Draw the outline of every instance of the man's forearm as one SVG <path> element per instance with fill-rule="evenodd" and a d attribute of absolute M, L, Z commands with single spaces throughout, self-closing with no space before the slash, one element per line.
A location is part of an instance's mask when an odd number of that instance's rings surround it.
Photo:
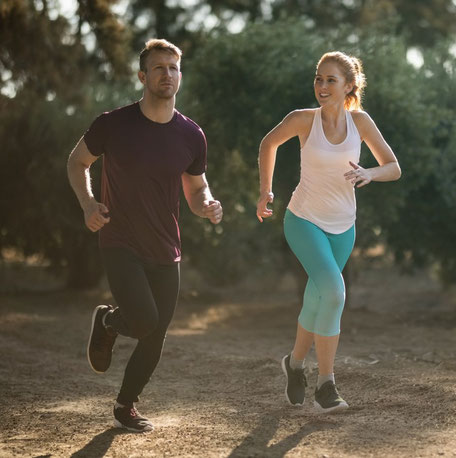
<path fill-rule="evenodd" d="M 75 163 L 69 160 L 67 167 L 67 171 L 70 184 L 72 188 L 76 195 L 82 209 L 84 210 L 94 199 L 91 187 L 91 181 L 89 168 L 86 167 L 82 164 Z"/>
<path fill-rule="evenodd" d="M 201 188 L 196 192 L 191 195 L 188 203 L 191 210 L 195 215 L 202 217 L 206 217 L 203 211 L 204 203 L 214 200 L 210 190 L 209 185 Z"/>

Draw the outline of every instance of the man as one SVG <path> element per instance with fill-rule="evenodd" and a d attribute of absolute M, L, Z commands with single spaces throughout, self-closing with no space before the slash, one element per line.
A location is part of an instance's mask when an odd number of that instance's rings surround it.
<path fill-rule="evenodd" d="M 179 286 L 180 237 L 178 223 L 180 186 L 193 213 L 218 225 L 222 218 L 222 206 L 212 196 L 205 177 L 206 165 L 206 141 L 202 129 L 175 109 L 175 97 L 181 82 L 180 64 L 181 50 L 166 40 L 151 39 L 140 54 L 140 69 L 137 75 L 144 87 L 143 96 L 140 101 L 99 116 L 80 140 L 70 155 L 68 162 L 68 174 L 70 182 L 84 212 L 85 223 L 92 232 L 100 231 L 100 248 L 111 291 L 118 307 L 100 305 L 94 310 L 87 352 L 89 362 L 94 372 L 103 373 L 110 367 L 113 345 L 118 334 L 138 339 L 138 343 L 127 365 L 123 381 L 114 409 L 115 425 L 133 431 L 142 432 L 151 431 L 154 427 L 148 419 L 140 416 L 134 405 L 159 361 L 167 329 L 175 309 Z M 91 189 L 89 168 L 101 154 L 103 158 L 101 202 L 96 202 Z"/>

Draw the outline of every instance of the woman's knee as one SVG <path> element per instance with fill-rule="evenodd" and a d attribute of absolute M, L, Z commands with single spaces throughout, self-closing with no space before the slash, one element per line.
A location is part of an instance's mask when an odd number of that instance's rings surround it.
<path fill-rule="evenodd" d="M 326 278 L 324 282 L 319 282 L 318 288 L 320 295 L 320 306 L 332 310 L 339 310 L 344 307 L 345 299 L 345 284 L 341 273 L 338 274 L 332 275 Z"/>
<path fill-rule="evenodd" d="M 342 282 L 342 285 L 338 284 L 333 284 L 332 287 L 327 287 L 323 292 L 322 290 L 320 305 L 315 322 L 314 333 L 324 336 L 332 336 L 340 333 L 340 321 L 344 306 L 345 300 L 345 289 Z"/>
<path fill-rule="evenodd" d="M 334 282 L 328 285 L 321 292 L 321 302 L 320 306 L 327 309 L 332 311 L 337 312 L 343 309 L 345 301 L 345 289 L 344 285 L 342 280 L 342 282 Z"/>

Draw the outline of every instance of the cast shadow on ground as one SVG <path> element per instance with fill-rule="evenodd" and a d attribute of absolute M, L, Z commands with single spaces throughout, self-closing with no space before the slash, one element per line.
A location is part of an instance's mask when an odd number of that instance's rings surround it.
<path fill-rule="evenodd" d="M 132 434 L 120 428 L 111 428 L 97 435 L 81 449 L 71 455 L 71 458 L 80 458 L 84 457 L 91 458 L 100 458 L 105 456 L 111 445 L 114 439 L 117 435 L 126 434 Z"/>
<path fill-rule="evenodd" d="M 282 409 L 267 415 L 263 419 L 251 432 L 231 453 L 227 458 L 243 458 L 250 455 L 272 458 L 282 458 L 291 450 L 295 448 L 305 437 L 314 432 L 324 430 L 337 428 L 336 424 L 319 419 L 313 420 L 309 420 L 303 417 L 303 426 L 294 433 L 275 443 L 268 445 L 275 435 L 279 427 L 281 418 L 288 418 L 289 414 Z"/>

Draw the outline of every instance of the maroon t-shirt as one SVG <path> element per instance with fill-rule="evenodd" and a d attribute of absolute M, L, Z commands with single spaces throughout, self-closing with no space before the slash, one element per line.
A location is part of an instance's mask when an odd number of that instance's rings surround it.
<path fill-rule="evenodd" d="M 181 260 L 181 246 L 178 222 L 179 214 L 179 199 L 181 187 L 181 177 L 184 172 L 194 175 L 200 175 L 206 172 L 206 158 L 207 146 L 204 134 L 199 126 L 176 110 L 171 121 L 163 124 L 154 122 L 143 115 L 138 102 L 101 115 L 94 121 L 83 137 L 91 154 L 97 156 L 104 154 L 101 188 L 101 200 L 109 210 L 110 222 L 100 230 L 100 247 L 127 247 L 143 258 L 162 264 L 171 264 Z"/>

